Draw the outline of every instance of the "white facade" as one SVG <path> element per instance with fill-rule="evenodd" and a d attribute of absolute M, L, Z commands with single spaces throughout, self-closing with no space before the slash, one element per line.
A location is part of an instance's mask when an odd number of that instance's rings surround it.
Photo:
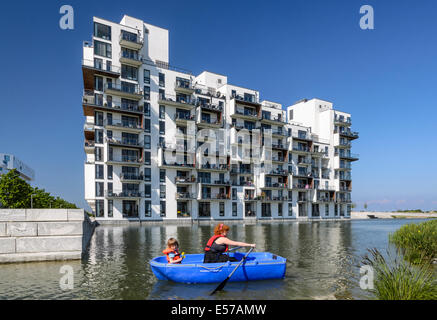
<path fill-rule="evenodd" d="M 16 169 L 17 171 L 20 175 L 20 177 L 27 181 L 31 181 L 35 179 L 35 174 L 34 170 L 27 165 L 15 156 L 11 154 L 0 153 L 0 175 L 5 174 L 11 170 Z"/>
<path fill-rule="evenodd" d="M 93 41 L 84 43 L 82 68 L 84 81 L 83 111 L 86 118 L 84 126 L 86 160 L 85 165 L 85 197 L 99 220 L 118 220 L 265 219 L 299 219 L 348 217 L 350 210 L 350 160 L 349 141 L 357 137 L 348 135 L 350 115 L 333 110 L 331 103 L 316 99 L 298 103 L 283 110 L 282 105 L 271 101 L 260 101 L 259 91 L 229 84 L 227 76 L 206 71 L 196 76 L 187 71 L 172 67 L 168 58 L 168 31 L 125 15 L 120 24 L 97 18 L 93 18 Z M 321 111 L 319 103 L 327 110 Z"/>

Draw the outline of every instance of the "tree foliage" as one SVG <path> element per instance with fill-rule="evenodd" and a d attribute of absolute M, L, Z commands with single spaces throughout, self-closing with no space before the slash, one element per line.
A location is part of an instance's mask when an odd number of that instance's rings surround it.
<path fill-rule="evenodd" d="M 58 197 L 54 197 L 44 190 L 37 187 L 33 188 L 24 180 L 20 177 L 18 172 L 14 169 L 5 174 L 0 177 L 0 201 L 5 208 L 31 208 L 31 196 L 33 193 L 33 208 L 78 208 L 73 204 L 68 202 Z"/>

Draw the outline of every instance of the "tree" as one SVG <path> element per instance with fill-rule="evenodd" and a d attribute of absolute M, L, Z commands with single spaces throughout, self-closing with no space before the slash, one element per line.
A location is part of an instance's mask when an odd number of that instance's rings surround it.
<path fill-rule="evenodd" d="M 366 211 L 368 206 L 366 202 L 364 205 L 364 208 Z"/>
<path fill-rule="evenodd" d="M 15 169 L 0 177 L 0 200 L 5 208 L 31 208 L 31 194 L 33 199 L 32 204 L 33 208 L 72 208 L 76 210 L 77 206 L 58 197 L 54 197 L 44 190 L 37 187 L 34 188 L 19 176 L 18 172 Z"/>
<path fill-rule="evenodd" d="M 23 208 L 30 207 L 30 203 L 31 201 L 30 196 L 32 193 L 33 189 L 27 182 L 22 179 L 16 169 L 14 169 L 0 177 L 0 200 L 4 208 Z"/>

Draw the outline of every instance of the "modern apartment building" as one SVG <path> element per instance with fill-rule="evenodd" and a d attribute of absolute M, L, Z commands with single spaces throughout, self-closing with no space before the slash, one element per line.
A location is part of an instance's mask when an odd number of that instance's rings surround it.
<path fill-rule="evenodd" d="M 17 171 L 20 175 L 20 177 L 29 182 L 30 181 L 34 180 L 35 176 L 35 171 L 15 156 L 11 154 L 0 153 L 0 175 L 5 174 L 11 170 L 16 169 Z"/>
<path fill-rule="evenodd" d="M 82 65 L 84 88 L 82 106 L 86 118 L 84 126 L 86 160 L 85 165 L 85 197 L 99 221 L 140 220 L 278 219 L 345 218 L 350 217 L 351 199 L 351 162 L 357 160 L 357 156 L 350 153 L 350 142 L 359 136 L 350 130 L 350 115 L 333 109 L 332 103 L 317 99 L 300 101 L 284 110 L 281 104 L 261 99 L 259 91 L 230 84 L 227 76 L 206 71 L 196 76 L 188 71 L 173 67 L 169 62 L 168 45 L 168 31 L 125 15 L 119 24 L 93 17 L 93 40 L 84 43 Z"/>

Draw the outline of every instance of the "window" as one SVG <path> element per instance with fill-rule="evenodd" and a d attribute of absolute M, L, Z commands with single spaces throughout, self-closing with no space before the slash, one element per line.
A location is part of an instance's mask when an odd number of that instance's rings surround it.
<path fill-rule="evenodd" d="M 96 187 L 95 191 L 96 197 L 103 197 L 104 195 L 104 183 L 102 182 L 96 182 Z"/>
<path fill-rule="evenodd" d="M 150 133 L 151 131 L 151 123 L 150 119 L 144 119 L 144 132 Z"/>
<path fill-rule="evenodd" d="M 108 165 L 107 168 L 107 178 L 108 180 L 112 180 L 113 178 L 113 167 L 112 165 Z"/>
<path fill-rule="evenodd" d="M 161 199 L 166 198 L 166 186 L 164 185 L 160 185 L 160 197 Z"/>
<path fill-rule="evenodd" d="M 160 169 L 160 182 L 161 182 L 165 183 L 166 181 L 166 173 L 165 169 Z"/>
<path fill-rule="evenodd" d="M 113 200 L 108 200 L 108 217 L 113 217 Z"/>
<path fill-rule="evenodd" d="M 199 205 L 199 217 L 210 217 L 210 203 L 208 202 L 200 202 Z"/>
<path fill-rule="evenodd" d="M 288 204 L 288 216 L 293 216 L 293 211 L 292 204 L 290 201 Z"/>
<path fill-rule="evenodd" d="M 96 206 L 95 213 L 96 217 L 104 217 L 104 200 L 96 200 Z"/>
<path fill-rule="evenodd" d="M 113 194 L 113 183 L 111 182 L 108 183 L 108 189 L 107 187 L 108 194 Z"/>
<path fill-rule="evenodd" d="M 97 55 L 109 58 L 112 58 L 112 49 L 111 44 L 105 43 L 100 41 L 94 40 L 94 54 Z"/>
<path fill-rule="evenodd" d="M 264 217 L 271 217 L 271 210 L 270 203 L 262 203 L 262 211 L 261 216 Z"/>
<path fill-rule="evenodd" d="M 94 36 L 106 40 L 111 40 L 111 27 L 106 25 L 101 24 L 96 22 L 94 22 Z"/>
<path fill-rule="evenodd" d="M 278 206 L 278 216 L 282 217 L 283 213 L 282 208 L 283 210 L 282 203 L 279 203 Z"/>
<path fill-rule="evenodd" d="M 148 86 L 144 86 L 144 99 L 148 101 L 150 101 L 150 87 Z"/>
<path fill-rule="evenodd" d="M 151 205 L 151 201 L 147 200 L 145 202 L 145 217 L 151 217 L 152 209 Z"/>
<path fill-rule="evenodd" d="M 137 81 L 138 79 L 138 69 L 135 67 L 122 64 L 121 69 L 121 77 L 125 79 L 133 80 Z"/>
<path fill-rule="evenodd" d="M 237 200 L 237 190 L 238 189 L 234 188 L 232 190 L 232 200 Z"/>
<path fill-rule="evenodd" d="M 113 135 L 113 131 L 111 130 L 107 130 L 107 135 L 108 139 L 112 139 Z"/>
<path fill-rule="evenodd" d="M 224 202 L 220 202 L 219 205 L 219 216 L 225 216 L 225 204 Z"/>
<path fill-rule="evenodd" d="M 159 118 L 161 119 L 165 119 L 165 106 L 160 105 L 159 108 Z"/>
<path fill-rule="evenodd" d="M 136 203 L 136 201 L 127 200 L 123 200 L 122 206 L 123 206 L 122 210 L 123 214 L 123 216 L 128 217 L 138 217 L 138 206 Z"/>
<path fill-rule="evenodd" d="M 144 184 L 144 197 L 147 198 L 151 198 L 151 186 L 150 184 L 146 184 L 145 186 Z"/>
<path fill-rule="evenodd" d="M 238 203 L 234 202 L 232 204 L 232 216 L 237 216 L 237 204 Z"/>
<path fill-rule="evenodd" d="M 165 87 L 165 74 L 161 73 L 159 73 L 159 86 L 164 87 Z"/>
<path fill-rule="evenodd" d="M 329 216 L 329 204 L 325 204 L 325 216 Z"/>
<path fill-rule="evenodd" d="M 95 112 L 95 122 L 94 124 L 99 126 L 103 126 L 103 112 Z"/>
<path fill-rule="evenodd" d="M 121 30 L 121 38 L 124 40 L 132 42 L 138 42 L 138 39 L 137 34 L 133 33 L 123 30 Z"/>
<path fill-rule="evenodd" d="M 150 117 L 150 103 L 148 102 L 144 102 L 144 115 L 148 117 Z"/>
<path fill-rule="evenodd" d="M 101 147 L 95 147 L 95 161 L 103 161 L 103 148 Z"/>
<path fill-rule="evenodd" d="M 104 179 L 104 174 L 103 169 L 104 171 L 104 166 L 99 164 L 96 164 L 95 167 L 95 178 L 98 179 Z"/>
<path fill-rule="evenodd" d="M 293 120 L 293 110 L 289 110 L 289 120 Z"/>
<path fill-rule="evenodd" d="M 144 84 L 150 84 L 150 70 L 144 69 Z"/>
<path fill-rule="evenodd" d="M 151 165 L 151 152 L 149 151 L 145 151 L 144 154 L 144 164 L 147 165 Z"/>
<path fill-rule="evenodd" d="M 98 91 L 103 91 L 103 78 L 99 76 L 95 76 L 95 90 Z"/>
<path fill-rule="evenodd" d="M 151 147 L 151 136 L 149 135 L 145 135 L 144 138 L 144 148 L 146 149 L 150 149 Z"/>
<path fill-rule="evenodd" d="M 292 201 L 292 195 L 293 193 L 290 189 L 288 192 L 288 200 L 291 201 Z"/>
<path fill-rule="evenodd" d="M 165 121 L 159 121 L 159 134 L 165 134 Z"/>
<path fill-rule="evenodd" d="M 151 168 L 144 168 L 144 181 L 151 181 Z"/>
<path fill-rule="evenodd" d="M 160 215 L 161 217 L 165 217 L 166 215 L 166 202 L 164 201 L 160 201 Z"/>

